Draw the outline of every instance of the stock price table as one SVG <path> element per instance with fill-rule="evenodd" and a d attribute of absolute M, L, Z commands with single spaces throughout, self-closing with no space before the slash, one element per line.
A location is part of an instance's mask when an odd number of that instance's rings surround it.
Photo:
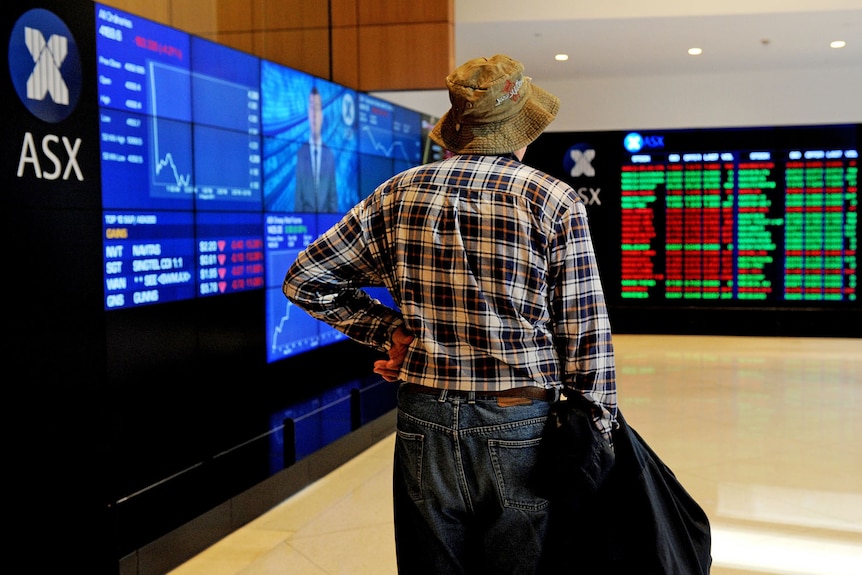
<path fill-rule="evenodd" d="M 858 152 L 854 149 L 797 149 L 777 151 L 768 150 L 634 154 L 621 168 L 621 296 L 625 299 L 815 301 L 855 301 L 857 297 L 858 187 Z"/>

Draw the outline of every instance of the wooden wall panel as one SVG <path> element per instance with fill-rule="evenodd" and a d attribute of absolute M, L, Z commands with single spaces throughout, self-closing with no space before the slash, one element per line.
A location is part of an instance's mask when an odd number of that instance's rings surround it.
<path fill-rule="evenodd" d="M 329 2 L 324 0 L 252 0 L 251 4 L 253 8 L 254 20 L 254 26 L 256 30 L 271 30 L 313 28 L 328 28 L 330 20 L 329 13 Z M 247 4 L 249 0 L 244 0 Z"/>
<path fill-rule="evenodd" d="M 248 53 L 256 55 L 255 50 L 255 34 L 251 32 L 219 32 L 211 34 L 201 34 L 201 36 L 218 43 Z"/>
<path fill-rule="evenodd" d="M 359 86 L 360 73 L 358 40 L 359 30 L 355 27 L 333 27 L 332 32 L 332 80 L 343 85 L 355 88 Z"/>
<path fill-rule="evenodd" d="M 278 63 L 364 91 L 443 89 L 446 75 L 454 68 L 454 0 L 104 0 L 105 4 L 224 44 Z"/>
<path fill-rule="evenodd" d="M 446 22 L 454 22 L 454 0 L 423 0 L 415 1 L 393 0 L 358 0 L 358 8 L 359 26 L 415 23 Z"/>
<path fill-rule="evenodd" d="M 354 27 L 358 25 L 358 9 L 357 5 L 360 0 L 330 0 L 331 25 L 334 27 L 340 27 L 349 26 Z"/>
<path fill-rule="evenodd" d="M 254 53 L 265 59 L 327 79 L 331 78 L 330 66 L 329 35 L 328 29 L 316 29 L 306 30 L 299 29 L 295 30 L 258 31 L 254 33 Z"/>
<path fill-rule="evenodd" d="M 454 24 L 414 24 L 379 26 L 359 26 L 359 80 L 358 89 L 365 91 L 439 89 L 445 89 L 445 78 L 454 67 Z"/>
<path fill-rule="evenodd" d="M 167 25 L 171 25 L 170 5 L 172 0 L 102 0 L 99 3 Z"/>
<path fill-rule="evenodd" d="M 197 35 L 217 32 L 221 24 L 219 20 L 219 0 L 202 0 L 198 3 L 193 0 L 171 0 L 171 25 L 187 32 Z"/>
<path fill-rule="evenodd" d="M 202 35 L 217 32 L 249 32 L 252 28 L 252 9 L 247 0 L 172 0 L 171 4 L 172 20 L 174 26 L 194 34 Z"/>

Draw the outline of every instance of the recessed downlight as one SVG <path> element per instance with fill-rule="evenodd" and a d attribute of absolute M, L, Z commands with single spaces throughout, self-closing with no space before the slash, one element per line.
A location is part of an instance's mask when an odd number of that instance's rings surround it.
<path fill-rule="evenodd" d="M 832 48 L 842 48 L 846 46 L 846 42 L 842 40 L 831 41 L 830 46 Z"/>
<path fill-rule="evenodd" d="M 688 49 L 688 54 L 694 56 L 702 54 L 702 49 L 700 48 L 694 47 Z"/>
<path fill-rule="evenodd" d="M 562 54 L 556 54 L 554 57 L 556 61 L 567 61 L 569 58 L 568 54 L 564 54 L 560 53 Z"/>

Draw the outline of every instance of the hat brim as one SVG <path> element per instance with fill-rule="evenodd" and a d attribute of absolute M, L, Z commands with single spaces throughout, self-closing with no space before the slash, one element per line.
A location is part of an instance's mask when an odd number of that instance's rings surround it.
<path fill-rule="evenodd" d="M 478 124 L 462 124 L 458 130 L 450 110 L 445 113 L 430 132 L 429 137 L 447 150 L 456 153 L 469 153 L 486 155 L 511 153 L 532 143 L 547 127 L 555 118 L 560 106 L 559 98 L 532 84 L 530 97 L 518 114 L 511 118 L 497 122 Z"/>

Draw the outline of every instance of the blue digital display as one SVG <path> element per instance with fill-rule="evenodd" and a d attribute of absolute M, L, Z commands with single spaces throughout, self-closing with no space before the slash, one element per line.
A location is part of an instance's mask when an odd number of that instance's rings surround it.
<path fill-rule="evenodd" d="M 264 206 L 266 211 L 312 213 L 345 213 L 359 200 L 357 191 L 356 94 L 353 90 L 290 68 L 263 61 L 261 70 L 263 133 Z M 319 139 L 312 138 L 312 128 L 319 132 Z"/>
<path fill-rule="evenodd" d="M 380 156 L 392 159 L 398 153 L 404 153 L 402 149 L 395 150 L 395 144 L 393 136 L 393 122 L 395 106 L 389 102 L 364 94 L 359 94 L 359 152 L 363 154 Z"/>
<path fill-rule="evenodd" d="M 192 118 L 190 70 L 190 34 L 105 6 L 96 4 L 98 99 L 101 107 L 190 122 Z"/>
<path fill-rule="evenodd" d="M 380 184 L 391 176 L 413 166 L 423 163 L 423 122 L 422 115 L 365 94 L 359 94 L 359 187 L 361 198 L 367 197 Z"/>
<path fill-rule="evenodd" d="M 393 151 L 392 155 L 396 168 L 396 173 L 408 168 L 422 163 L 422 154 L 423 150 L 422 139 L 422 118 L 419 113 L 396 106 L 394 110 L 392 129 L 393 135 Z"/>
<path fill-rule="evenodd" d="M 193 298 L 195 293 L 195 253 L 194 224 L 192 212 L 133 212 L 103 211 L 103 219 L 105 278 L 105 309 L 116 309 Z"/>
<path fill-rule="evenodd" d="M 296 214 L 292 213 L 278 214 L 271 213 L 265 215 L 266 240 L 266 287 L 276 287 L 281 288 L 284 274 L 296 258 L 299 252 L 309 245 L 318 235 L 317 214 Z"/>
<path fill-rule="evenodd" d="M 384 156 L 378 155 L 360 154 L 359 159 L 359 189 L 361 190 L 363 199 L 372 193 L 377 187 L 391 176 L 394 172 L 394 163 L 392 159 Z"/>
<path fill-rule="evenodd" d="M 99 112 L 101 135 L 102 204 L 104 209 L 133 209 L 150 210 L 157 209 L 192 210 L 194 206 L 192 174 L 193 166 L 191 125 L 185 122 L 163 119 L 158 120 L 137 114 L 102 107 Z M 154 130 L 158 130 L 158 138 L 153 137 Z"/>
<path fill-rule="evenodd" d="M 281 290 L 284 275 L 301 250 L 308 246 L 318 235 L 317 214 L 274 214 L 270 213 L 265 216 L 266 236 L 266 261 L 267 315 L 266 319 L 267 341 L 267 358 L 270 362 L 313 349 L 320 345 L 320 323 L 288 301 L 284 296 Z"/>
<path fill-rule="evenodd" d="M 262 220 L 262 213 L 243 213 L 207 212 L 197 211 L 196 216 L 196 229 L 198 296 L 217 295 L 250 289 L 259 289 L 264 287 L 265 266 L 264 261 L 264 244 L 261 236 Z"/>
<path fill-rule="evenodd" d="M 151 304 L 263 287 L 263 250 L 260 93 L 260 62 L 255 57 L 112 8 L 100 7 L 96 10 L 98 87 L 101 140 L 102 202 L 106 220 L 116 211 L 131 220 L 155 220 L 160 235 L 173 234 L 193 248 L 182 255 L 190 268 L 192 289 L 179 289 L 172 283 L 143 284 L 129 275 L 123 278 L 132 293 L 121 299 L 106 286 L 120 284 L 115 263 L 107 256 L 114 238 L 105 237 L 106 309 Z M 134 259 L 125 271 L 138 264 Z"/>
<path fill-rule="evenodd" d="M 262 208 L 260 59 L 200 38 L 192 37 L 191 47 L 192 61 L 191 89 L 192 93 L 192 116 L 194 124 L 194 168 L 197 208 L 201 209 L 246 210 L 259 212 Z"/>
<path fill-rule="evenodd" d="M 281 292 L 282 278 L 298 253 L 389 177 L 428 158 L 427 129 L 431 118 L 331 82 L 98 3 L 95 10 L 103 216 L 104 220 L 105 310 L 127 308 L 253 290 L 265 290 L 268 363 L 347 338 L 343 334 L 312 318 L 288 302 Z M 375 297 L 392 303 L 385 289 L 377 287 Z"/>

